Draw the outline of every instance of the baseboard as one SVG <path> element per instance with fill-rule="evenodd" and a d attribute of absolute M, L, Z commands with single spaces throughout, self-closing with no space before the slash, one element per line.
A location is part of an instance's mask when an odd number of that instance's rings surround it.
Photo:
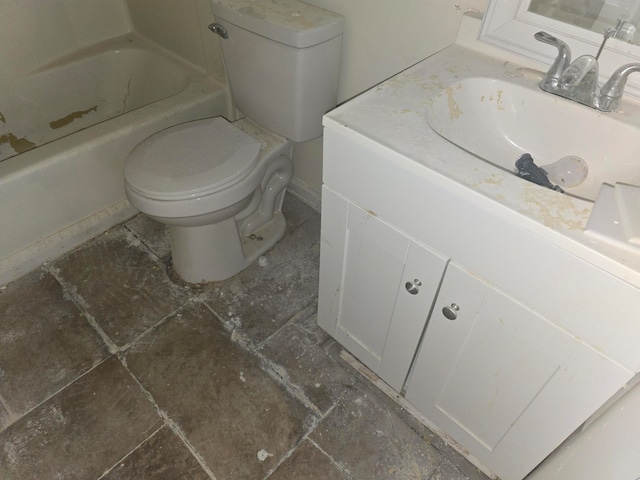
<path fill-rule="evenodd" d="M 313 189 L 305 183 L 295 177 L 293 177 L 288 186 L 288 191 L 294 194 L 312 208 L 319 212 L 321 211 L 321 194 Z"/>

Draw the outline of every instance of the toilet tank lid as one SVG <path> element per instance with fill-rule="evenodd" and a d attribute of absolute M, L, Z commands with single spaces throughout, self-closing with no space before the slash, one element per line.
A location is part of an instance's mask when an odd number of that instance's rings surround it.
<path fill-rule="evenodd" d="M 327 41 L 343 33 L 344 19 L 341 15 L 329 11 L 303 2 L 299 0 L 211 0 L 212 10 L 215 16 L 225 20 L 237 26 L 278 42 L 297 48 L 307 48 Z"/>

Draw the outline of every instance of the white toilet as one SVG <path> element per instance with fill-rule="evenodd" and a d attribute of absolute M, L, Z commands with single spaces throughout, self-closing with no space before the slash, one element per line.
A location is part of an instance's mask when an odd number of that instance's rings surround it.
<path fill-rule="evenodd" d="M 237 108 L 248 117 L 231 123 L 220 116 L 181 124 L 159 132 L 146 139 L 132 150 L 125 165 L 125 191 L 132 205 L 152 218 L 169 226 L 174 271 L 186 282 L 197 283 L 226 279 L 241 271 L 282 238 L 287 227 L 281 210 L 285 189 L 292 176 L 291 142 L 303 142 L 322 136 L 321 116 L 336 105 L 338 79 L 344 21 L 341 16 L 296 0 L 212 0 L 212 9 L 217 21 L 209 28 L 221 36 L 221 45 L 232 94 Z"/>

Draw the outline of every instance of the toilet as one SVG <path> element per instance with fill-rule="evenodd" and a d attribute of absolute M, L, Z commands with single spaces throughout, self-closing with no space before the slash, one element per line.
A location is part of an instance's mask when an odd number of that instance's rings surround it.
<path fill-rule="evenodd" d="M 281 210 L 285 191 L 293 173 L 291 155 L 293 143 L 311 140 L 322 135 L 322 115 L 336 104 L 344 19 L 339 15 L 297 0 L 210 0 L 216 22 L 210 26 L 212 32 L 219 35 L 231 93 L 237 108 L 245 117 L 232 123 L 219 116 L 176 125 L 146 138 L 132 150 L 125 164 L 125 192 L 130 203 L 143 213 L 169 227 L 173 270 L 185 282 L 196 283 L 224 280 L 243 270 L 282 238 L 286 230 L 286 221 Z"/>

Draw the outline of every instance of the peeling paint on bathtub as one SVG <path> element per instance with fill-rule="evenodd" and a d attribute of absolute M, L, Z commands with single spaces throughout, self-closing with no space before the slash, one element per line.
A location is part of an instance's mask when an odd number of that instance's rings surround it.
<path fill-rule="evenodd" d="M 8 133 L 0 136 L 0 146 L 7 144 L 9 144 L 14 151 L 18 154 L 34 148 L 38 145 L 24 137 L 18 137 L 12 133 Z M 4 121 L 4 117 L 2 117 L 3 123 Z"/>
<path fill-rule="evenodd" d="M 87 109 L 73 112 L 59 119 L 50 122 L 49 124 L 52 129 L 56 129 L 64 127 L 71 123 L 75 120 L 81 118 L 89 113 L 93 111 L 97 113 L 97 105 L 95 105 Z"/>

